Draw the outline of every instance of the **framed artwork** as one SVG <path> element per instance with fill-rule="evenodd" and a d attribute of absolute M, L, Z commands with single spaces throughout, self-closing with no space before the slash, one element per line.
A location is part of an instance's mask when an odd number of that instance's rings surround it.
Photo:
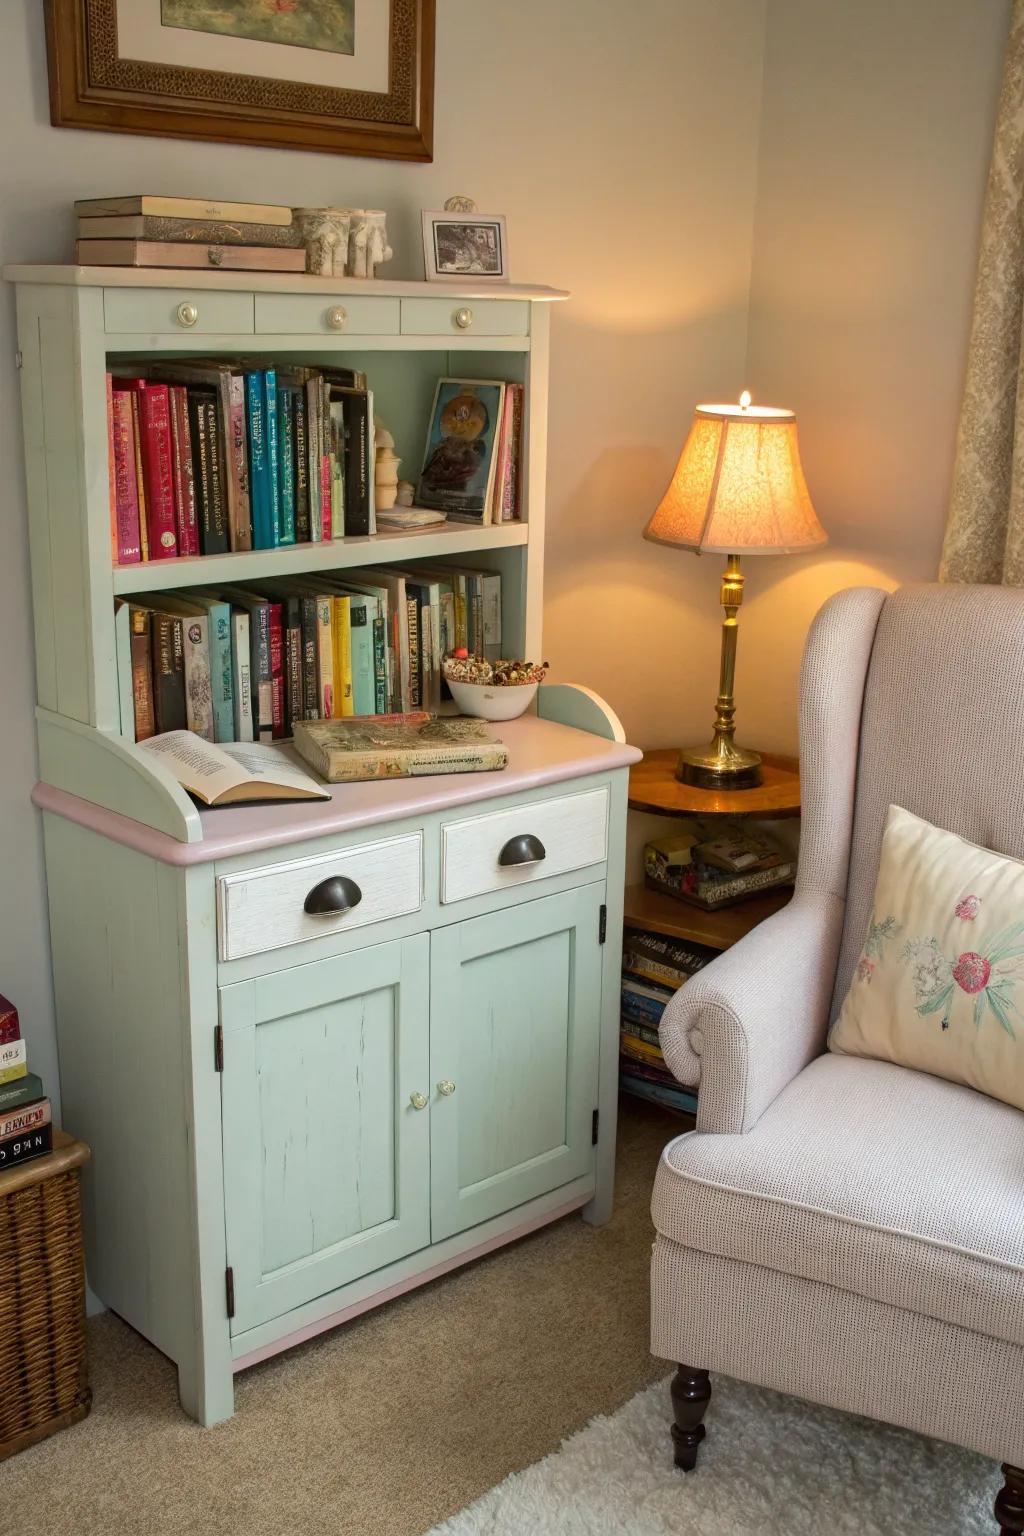
<path fill-rule="evenodd" d="M 424 161 L 432 159 L 435 0 L 45 0 L 51 120 L 57 126 Z"/>
<path fill-rule="evenodd" d="M 505 220 L 504 216 L 489 216 L 471 212 L 423 211 L 424 276 L 431 281 L 487 280 L 497 282 L 508 281 L 508 270 Z"/>

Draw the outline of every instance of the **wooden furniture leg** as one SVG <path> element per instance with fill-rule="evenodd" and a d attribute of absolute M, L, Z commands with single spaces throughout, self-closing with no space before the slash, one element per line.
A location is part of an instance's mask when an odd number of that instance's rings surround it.
<path fill-rule="evenodd" d="M 1005 1480 L 1004 1485 L 996 1499 L 994 1508 L 999 1525 L 1001 1536 L 1020 1536 L 1024 1531 L 1024 1471 L 1004 1463 L 1002 1469 Z"/>
<path fill-rule="evenodd" d="M 674 1416 L 672 1431 L 675 1465 L 686 1472 L 694 1470 L 700 1445 L 706 1434 L 703 1418 L 711 1397 L 710 1377 L 708 1371 L 680 1365 L 670 1387 Z"/>

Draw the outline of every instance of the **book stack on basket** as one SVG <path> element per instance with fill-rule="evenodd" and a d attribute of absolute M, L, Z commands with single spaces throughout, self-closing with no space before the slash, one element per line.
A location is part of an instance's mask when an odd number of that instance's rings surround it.
<path fill-rule="evenodd" d="M 301 233 L 288 207 L 186 198 L 136 195 L 77 201 L 74 206 L 77 219 L 76 261 L 82 265 L 289 272 L 305 272 L 306 254 Z"/>
<path fill-rule="evenodd" d="M 697 819 L 682 822 L 674 833 L 647 843 L 644 858 L 645 882 L 649 888 L 712 912 L 778 886 L 791 884 L 796 874 L 796 862 L 782 842 L 762 827 L 739 821 L 716 820 L 710 825 Z"/>
<path fill-rule="evenodd" d="M 40 1078 L 28 1071 L 26 1043 L 21 1036 L 18 1010 L 5 998 L 0 995 L 0 1171 L 50 1152 L 52 1148 L 52 1110 Z"/>
<path fill-rule="evenodd" d="M 620 1088 L 624 1092 L 691 1114 L 696 1110 L 696 1096 L 678 1082 L 667 1067 L 660 1044 L 659 1027 L 665 1007 L 679 987 L 717 955 L 718 951 L 702 945 L 670 938 L 643 930 L 627 928 L 624 937 L 622 969 L 620 1042 Z"/>

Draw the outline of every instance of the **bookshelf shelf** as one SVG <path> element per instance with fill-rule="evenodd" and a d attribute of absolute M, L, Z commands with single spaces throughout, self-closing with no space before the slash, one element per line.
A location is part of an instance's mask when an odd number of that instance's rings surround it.
<path fill-rule="evenodd" d="M 269 577 L 339 570 L 349 567 L 424 560 L 448 560 L 450 556 L 523 547 L 529 542 L 529 524 L 519 522 L 481 527 L 453 524 L 413 531 L 382 532 L 370 537 L 347 537 L 320 544 L 299 544 L 282 548 L 214 556 L 147 562 L 113 568 L 113 593 L 118 596 L 216 583 L 234 583 Z"/>
<path fill-rule="evenodd" d="M 789 903 L 793 893 L 791 887 L 783 887 L 716 911 L 706 911 L 637 884 L 627 887 L 625 894 L 624 921 L 626 926 L 645 930 L 723 950 L 729 948 L 760 923 Z"/>

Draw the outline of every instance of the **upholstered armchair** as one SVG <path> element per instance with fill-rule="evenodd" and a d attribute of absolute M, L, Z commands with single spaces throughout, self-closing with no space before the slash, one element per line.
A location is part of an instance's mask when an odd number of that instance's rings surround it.
<path fill-rule="evenodd" d="M 1024 859 L 1024 593 L 1005 588 L 919 586 L 895 592 L 850 589 L 827 602 L 812 627 L 802 667 L 800 719 L 804 817 L 798 878 L 792 902 L 688 982 L 665 1009 L 661 1039 L 668 1065 L 684 1083 L 700 1079 L 696 1129 L 665 1148 L 653 1196 L 652 1347 L 656 1356 L 681 1364 L 672 1385 L 676 1465 L 694 1468 L 714 1371 L 952 1441 L 1004 1463 L 1005 1484 L 994 1509 L 1002 1533 L 1024 1533 L 1024 1259 L 1024 1114 L 968 1088 L 880 1061 L 827 1052 L 827 1031 L 845 996 L 868 926 L 885 816 L 892 803 L 986 848 Z"/>

